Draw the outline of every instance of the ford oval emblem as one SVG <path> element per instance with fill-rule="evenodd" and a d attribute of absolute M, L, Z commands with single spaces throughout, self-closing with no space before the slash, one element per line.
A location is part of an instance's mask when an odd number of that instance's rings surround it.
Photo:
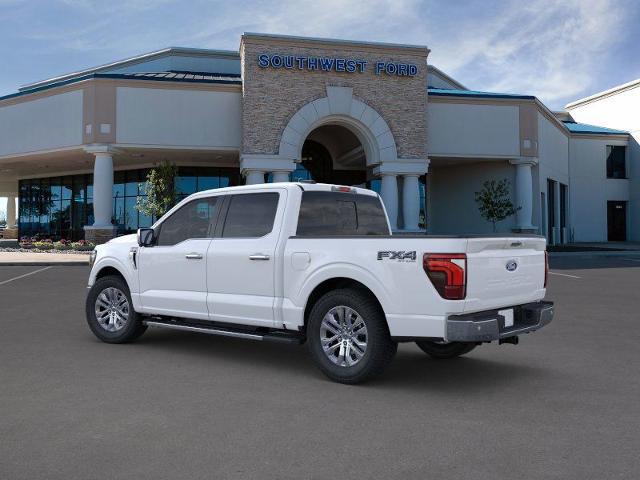
<path fill-rule="evenodd" d="M 518 268 L 518 265 L 516 261 L 515 260 L 511 260 L 506 263 L 506 267 L 507 271 L 513 272 L 514 271 Z"/>

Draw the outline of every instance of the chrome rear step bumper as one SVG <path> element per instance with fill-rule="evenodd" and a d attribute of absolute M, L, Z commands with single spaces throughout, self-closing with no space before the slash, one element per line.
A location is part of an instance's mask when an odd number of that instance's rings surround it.
<path fill-rule="evenodd" d="M 554 315 L 554 303 L 547 301 L 541 301 L 512 307 L 514 311 L 514 322 L 512 326 L 505 327 L 505 319 L 497 310 L 450 316 L 446 323 L 446 340 L 452 342 L 488 342 L 496 340 L 501 340 L 537 330 L 550 323 Z"/>

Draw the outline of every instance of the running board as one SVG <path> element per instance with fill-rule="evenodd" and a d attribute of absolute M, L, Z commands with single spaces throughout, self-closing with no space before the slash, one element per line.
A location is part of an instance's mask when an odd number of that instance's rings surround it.
<path fill-rule="evenodd" d="M 276 331 L 263 333 L 252 331 L 243 331 L 238 329 L 226 328 L 218 326 L 208 326 L 200 324 L 192 324 L 158 320 L 145 320 L 141 323 L 149 327 L 157 327 L 208 334 L 213 335 L 238 338 L 260 341 L 268 341 L 295 344 L 299 344 L 303 343 L 304 339 L 303 335 L 291 332 L 280 332 Z"/>

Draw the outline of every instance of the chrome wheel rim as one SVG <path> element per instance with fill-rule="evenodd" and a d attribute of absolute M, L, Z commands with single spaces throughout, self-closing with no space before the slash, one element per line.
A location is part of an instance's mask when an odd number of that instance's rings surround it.
<path fill-rule="evenodd" d="M 96 319 L 101 328 L 109 332 L 116 332 L 124 328 L 128 321 L 129 317 L 129 303 L 126 295 L 120 290 L 114 287 L 109 287 L 102 290 L 97 297 L 95 303 L 95 313 Z"/>
<path fill-rule="evenodd" d="M 320 329 L 320 335 L 322 350 L 329 360 L 336 365 L 343 367 L 351 367 L 359 363 L 366 354 L 368 338 L 366 325 L 362 317 L 352 308 L 345 306 L 337 306 L 330 309 L 323 318 Z"/>

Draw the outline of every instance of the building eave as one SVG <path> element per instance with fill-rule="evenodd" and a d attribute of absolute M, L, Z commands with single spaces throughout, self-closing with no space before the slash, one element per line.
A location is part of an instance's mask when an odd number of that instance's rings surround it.
<path fill-rule="evenodd" d="M 251 32 L 244 32 L 241 38 L 241 43 L 254 40 L 269 41 L 276 43 L 285 43 L 290 44 L 294 42 L 311 46 L 336 45 L 359 47 L 364 49 L 383 50 L 396 50 L 403 49 L 426 57 L 430 51 L 428 47 L 423 45 L 405 44 L 377 42 L 346 40 L 332 38 L 312 37 L 307 37 Z"/>
<path fill-rule="evenodd" d="M 177 54 L 195 56 L 205 56 L 233 58 L 239 59 L 239 53 L 234 51 L 201 49 L 196 48 L 176 47 L 168 47 L 163 49 L 112 62 L 98 66 L 62 75 L 20 86 L 17 91 L 21 92 L 31 90 L 47 85 L 79 77 L 85 76 L 89 74 L 102 72 L 106 70 L 137 64 L 153 59 L 165 57 L 173 54 Z"/>
<path fill-rule="evenodd" d="M 564 109 L 570 110 L 589 103 L 630 90 L 637 87 L 640 87 L 640 78 L 635 80 L 631 81 L 604 91 L 599 92 L 590 96 L 579 99 L 566 105 Z"/>
<path fill-rule="evenodd" d="M 230 85 L 241 86 L 242 82 L 240 78 L 234 79 L 187 79 L 165 78 L 153 78 L 132 74 L 89 73 L 88 74 L 48 84 L 0 97 L 0 102 L 7 100 L 28 96 L 45 91 L 54 89 L 70 85 L 77 84 L 91 80 L 98 79 L 127 80 L 170 83 L 189 84 Z"/>

